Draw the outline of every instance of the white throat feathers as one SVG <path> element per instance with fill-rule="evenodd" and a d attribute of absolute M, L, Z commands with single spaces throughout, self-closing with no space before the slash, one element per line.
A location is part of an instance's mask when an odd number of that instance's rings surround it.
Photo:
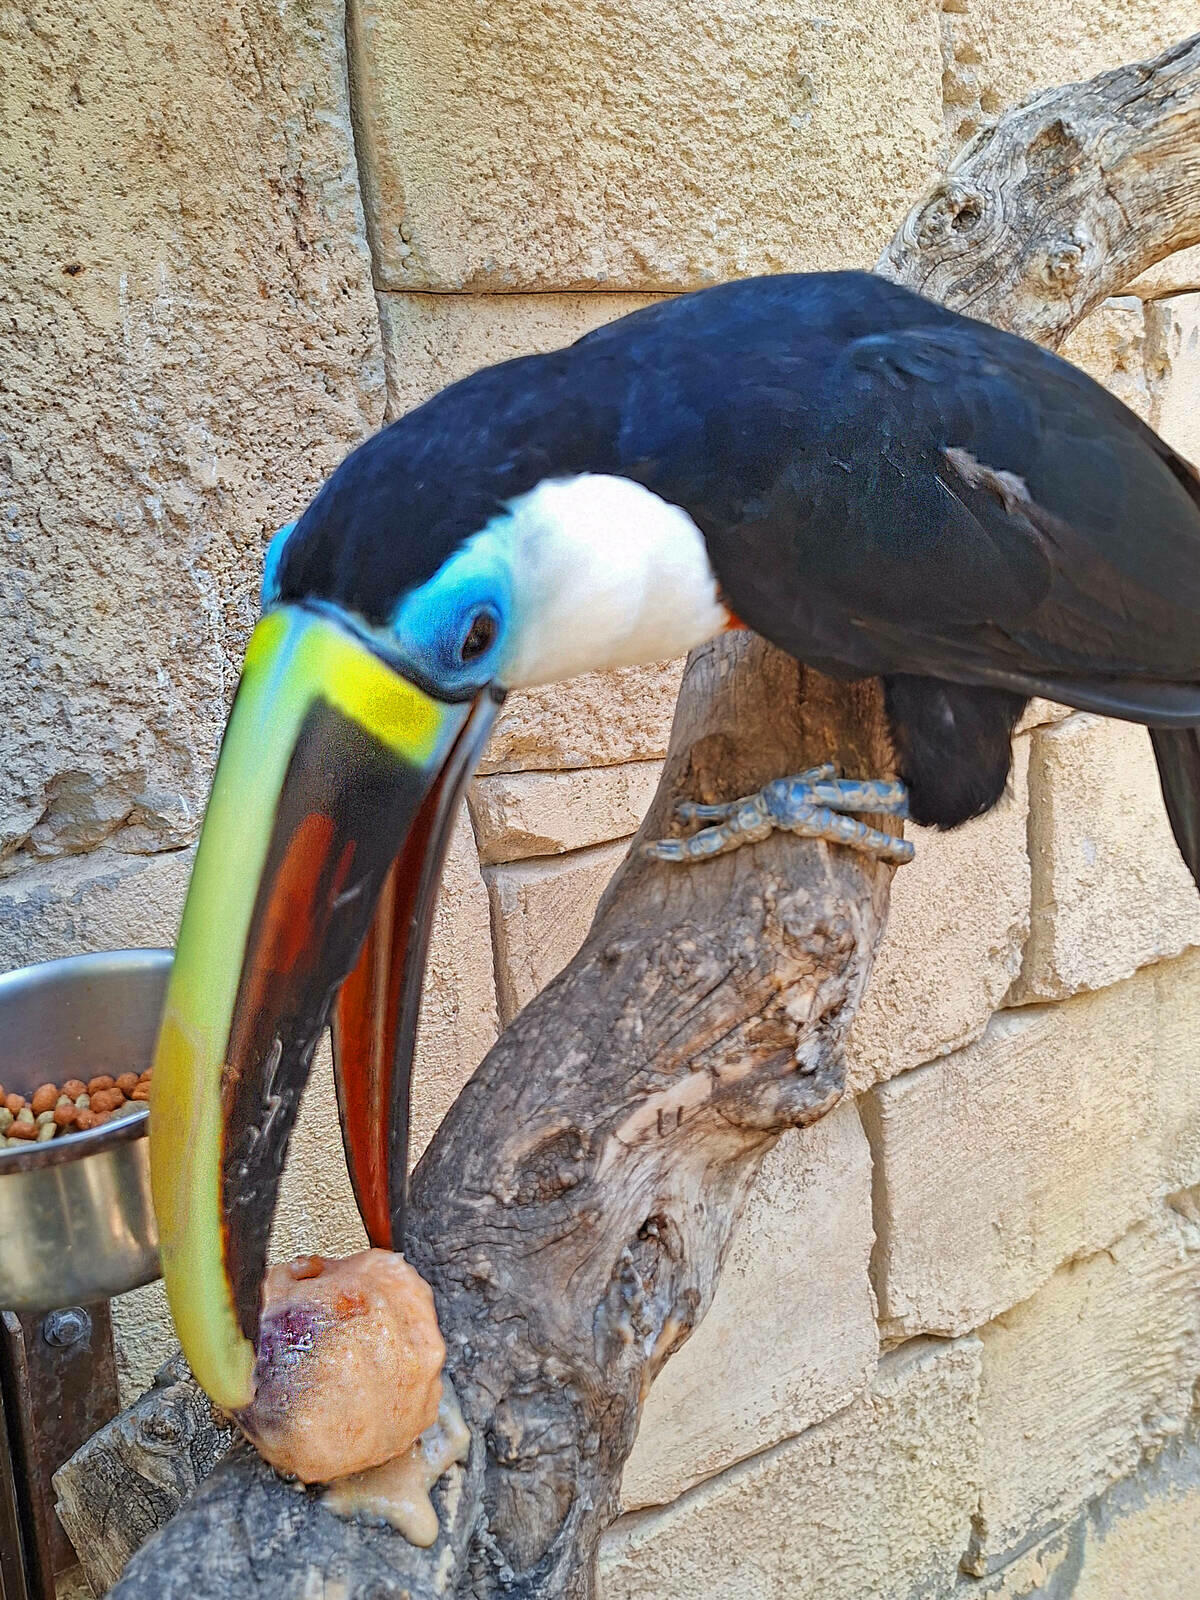
<path fill-rule="evenodd" d="M 499 676 L 507 687 L 520 688 L 561 680 L 589 671 L 670 660 L 721 631 L 729 623 L 701 532 L 686 512 L 632 481 L 613 476 L 591 474 L 544 482 L 517 500 L 476 538 L 504 541 L 513 585 L 513 645 Z"/>

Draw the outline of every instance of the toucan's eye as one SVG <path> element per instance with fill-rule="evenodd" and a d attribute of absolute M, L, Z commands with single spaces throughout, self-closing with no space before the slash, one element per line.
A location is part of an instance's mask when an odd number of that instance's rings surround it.
<path fill-rule="evenodd" d="M 463 663 L 469 663 L 483 656 L 491 648 L 497 636 L 498 626 L 495 616 L 487 611 L 482 611 L 475 616 L 460 649 L 460 656 Z"/>

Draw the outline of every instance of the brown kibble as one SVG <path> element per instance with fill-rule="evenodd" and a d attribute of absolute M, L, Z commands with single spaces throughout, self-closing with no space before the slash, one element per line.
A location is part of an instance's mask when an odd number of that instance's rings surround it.
<path fill-rule="evenodd" d="M 9 1093 L 4 1100 L 4 1104 L 9 1111 L 15 1116 L 27 1105 L 24 1097 L 15 1093 Z"/>
<path fill-rule="evenodd" d="M 91 1109 L 98 1114 L 108 1113 L 124 1103 L 125 1097 L 121 1090 L 112 1085 L 112 1087 L 96 1089 L 91 1094 Z"/>
<path fill-rule="evenodd" d="M 107 1090 L 114 1087 L 114 1078 L 107 1074 L 94 1076 L 86 1085 L 88 1094 L 94 1094 L 98 1091 Z"/>
<path fill-rule="evenodd" d="M 37 1125 L 32 1122 L 25 1123 L 13 1121 L 8 1130 L 8 1137 L 26 1140 L 35 1140 L 37 1135 Z"/>
<path fill-rule="evenodd" d="M 147 1083 L 151 1081 L 153 1070 L 152 1068 L 148 1068 L 139 1074 L 139 1082 Z"/>
<path fill-rule="evenodd" d="M 53 1110 L 57 1102 L 58 1096 L 57 1087 L 53 1084 L 48 1083 L 40 1086 L 35 1090 L 30 1103 L 35 1116 L 44 1112 Z"/>
<path fill-rule="evenodd" d="M 148 1084 L 139 1083 L 129 1097 L 132 1101 L 143 1103 L 148 1102 L 150 1095 L 150 1088 Z"/>
<path fill-rule="evenodd" d="M 127 1072 L 118 1076 L 115 1081 L 115 1085 L 127 1097 L 131 1096 L 139 1081 L 138 1074 L 131 1072 Z"/>
<path fill-rule="evenodd" d="M 87 1092 L 87 1085 L 82 1080 L 72 1079 L 63 1084 L 61 1093 L 73 1101 Z"/>
<path fill-rule="evenodd" d="M 79 1113 L 72 1102 L 65 1105 L 56 1107 L 53 1115 L 55 1123 L 61 1128 L 71 1127 L 76 1124 Z"/>
<path fill-rule="evenodd" d="M 99 1115 L 89 1108 L 77 1111 L 75 1127 L 81 1131 L 85 1131 L 97 1126 L 100 1120 Z"/>

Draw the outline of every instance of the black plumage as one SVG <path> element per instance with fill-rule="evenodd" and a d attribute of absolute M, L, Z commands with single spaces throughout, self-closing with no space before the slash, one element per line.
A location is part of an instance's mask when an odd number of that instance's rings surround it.
<path fill-rule="evenodd" d="M 505 363 L 455 384 L 366 443 L 339 468 L 296 528 L 280 568 L 282 598 L 320 595 L 376 621 L 506 503 L 544 479 L 591 471 L 624 475 L 687 510 L 702 531 L 724 596 L 739 618 L 792 655 L 839 676 L 882 674 L 899 760 L 917 819 L 949 827 L 988 808 L 1004 790 L 1013 724 L 1033 693 L 1151 725 L 1175 836 L 1200 883 L 1200 567 L 1200 478 L 1127 408 L 1079 370 L 1034 345 L 948 310 L 872 275 L 847 273 L 746 280 L 659 303 L 603 327 L 564 350 Z"/>

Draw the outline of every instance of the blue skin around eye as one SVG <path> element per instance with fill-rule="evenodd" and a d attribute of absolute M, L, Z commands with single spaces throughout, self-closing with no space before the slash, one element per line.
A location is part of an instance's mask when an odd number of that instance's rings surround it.
<path fill-rule="evenodd" d="M 422 678 L 456 697 L 493 681 L 503 660 L 511 610 L 511 587 L 506 563 L 491 541 L 473 541 L 449 560 L 426 584 L 403 598 L 391 619 L 391 643 Z M 496 624 L 496 635 L 490 647 L 479 658 L 464 663 L 460 653 L 473 621 L 482 612 L 490 613 Z"/>
<path fill-rule="evenodd" d="M 494 680 L 503 658 L 511 609 L 511 590 L 507 562 L 494 541 L 474 541 L 450 559 L 430 581 L 404 598 L 394 611 L 388 645 L 425 681 L 457 697 Z M 278 599 L 280 567 L 286 542 L 296 525 L 295 520 L 281 527 L 272 537 L 265 556 L 259 603 L 265 613 Z M 489 612 L 496 622 L 496 638 L 483 656 L 464 664 L 460 651 L 473 622 L 482 610 Z"/>
<path fill-rule="evenodd" d="M 278 575 L 285 543 L 297 524 L 293 521 L 281 527 L 272 537 L 266 553 L 260 595 L 260 606 L 264 612 L 279 597 Z"/>

